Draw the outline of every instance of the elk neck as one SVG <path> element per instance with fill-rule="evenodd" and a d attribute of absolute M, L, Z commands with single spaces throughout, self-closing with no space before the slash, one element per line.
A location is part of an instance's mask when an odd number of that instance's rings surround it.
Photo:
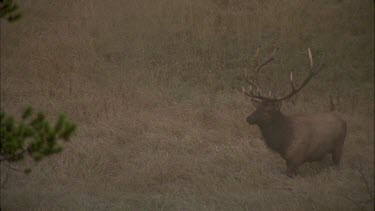
<path fill-rule="evenodd" d="M 292 125 L 289 117 L 285 116 L 281 111 L 277 111 L 272 114 L 272 116 L 269 120 L 258 123 L 261 132 L 267 146 L 271 149 L 279 153 L 284 156 L 288 147 L 291 143 L 293 132 Z"/>

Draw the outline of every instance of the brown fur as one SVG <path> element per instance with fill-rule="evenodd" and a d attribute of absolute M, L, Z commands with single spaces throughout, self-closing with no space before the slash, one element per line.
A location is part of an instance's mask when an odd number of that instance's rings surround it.
<path fill-rule="evenodd" d="M 287 175 L 290 177 L 294 176 L 299 166 L 306 162 L 317 161 L 322 159 L 327 154 L 332 154 L 332 158 L 335 164 L 339 165 L 341 159 L 346 133 L 346 122 L 340 118 L 335 112 L 315 114 L 313 115 L 306 114 L 289 116 L 284 115 L 280 110 L 281 102 L 272 102 L 251 100 L 257 109 L 247 119 L 247 123 L 258 125 L 268 147 L 277 152 L 286 160 L 287 166 Z"/>

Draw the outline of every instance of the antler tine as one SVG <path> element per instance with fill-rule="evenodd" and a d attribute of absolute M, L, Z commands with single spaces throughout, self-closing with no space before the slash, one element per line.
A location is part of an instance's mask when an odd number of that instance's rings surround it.
<path fill-rule="evenodd" d="M 250 88 L 250 93 L 246 92 L 245 88 L 243 86 L 243 92 L 248 96 L 254 98 L 263 99 L 269 99 L 267 98 L 262 96 L 262 92 L 260 88 L 255 84 L 251 81 L 252 76 L 251 78 L 250 74 L 246 74 L 245 72 L 246 82 L 249 84 Z M 255 58 L 256 66 L 254 70 L 254 74 L 252 74 L 256 76 L 258 75 L 261 68 L 269 63 L 274 60 L 273 56 L 274 52 L 275 54 L 276 48 L 273 50 L 269 58 L 263 62 L 264 63 L 259 64 L 259 56 L 258 58 L 259 53 L 259 49 L 258 47 L 255 56 Z M 253 87 L 256 89 L 256 93 L 255 94 L 252 90 L 251 92 L 251 87 Z"/>
<path fill-rule="evenodd" d="M 308 48 L 309 59 L 310 63 L 310 69 L 312 72 L 314 65 L 313 60 L 310 48 Z"/>
<path fill-rule="evenodd" d="M 250 89 L 248 93 L 243 85 L 242 90 L 242 92 L 247 96 L 252 98 L 256 98 L 262 100 L 269 100 L 269 98 L 265 97 L 263 97 L 261 92 L 259 88 L 255 89 L 257 90 L 257 93 L 255 94 L 252 89 L 252 87 L 250 84 Z"/>
<path fill-rule="evenodd" d="M 260 88 L 252 82 L 248 79 L 250 78 L 247 78 L 247 83 L 248 83 L 250 87 L 254 87 L 255 89 L 260 90 Z"/>
<path fill-rule="evenodd" d="M 242 89 L 243 93 L 249 97 L 254 98 L 263 99 L 263 98 L 260 93 L 260 96 L 259 94 L 259 90 L 261 90 L 257 87 L 256 86 L 256 91 L 257 93 L 255 94 L 252 89 L 252 85 L 249 85 L 249 91 L 248 93 L 243 85 Z"/>
<path fill-rule="evenodd" d="M 259 56 L 259 47 L 258 47 L 255 55 L 256 65 L 257 67 L 259 64 L 259 59 L 258 54 Z"/>
<path fill-rule="evenodd" d="M 274 99 L 274 101 L 280 101 L 288 99 L 297 93 L 303 88 L 307 85 L 307 84 L 315 75 L 319 73 L 321 67 L 323 62 L 320 64 L 318 69 L 314 69 L 314 64 L 312 54 L 310 48 L 308 48 L 308 55 L 310 63 L 310 70 L 308 75 L 298 88 L 295 88 L 294 86 L 293 79 L 293 75 L 292 71 L 290 74 L 290 78 L 291 92 L 285 96 L 283 97 Z"/>
<path fill-rule="evenodd" d="M 295 90 L 293 79 L 293 73 L 291 70 L 290 75 L 290 83 L 292 90 Z"/>
<path fill-rule="evenodd" d="M 243 93 L 249 97 L 253 97 L 251 93 L 250 93 L 246 92 L 244 85 L 242 88 Z M 249 91 L 251 92 L 251 90 Z"/>
<path fill-rule="evenodd" d="M 309 59 L 310 63 L 310 71 L 314 73 L 314 75 L 315 75 L 320 72 L 321 68 L 323 64 L 323 62 L 324 54 L 321 55 L 320 60 L 321 61 L 318 67 L 315 68 L 315 67 L 312 55 L 310 48 L 308 48 Z"/>
<path fill-rule="evenodd" d="M 258 60 L 257 61 L 257 65 L 255 69 L 254 73 L 256 76 L 259 72 L 259 71 L 261 68 L 269 63 L 274 60 L 273 55 L 275 53 L 276 49 L 275 47 L 270 56 L 270 57 L 261 64 L 259 64 L 258 54 L 259 52 L 259 47 L 257 50 L 256 56 Z"/>

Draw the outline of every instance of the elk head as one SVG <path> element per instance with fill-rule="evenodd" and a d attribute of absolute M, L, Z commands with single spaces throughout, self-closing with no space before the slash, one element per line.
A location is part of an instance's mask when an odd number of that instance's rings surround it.
<path fill-rule="evenodd" d="M 250 100 L 256 109 L 253 113 L 248 116 L 246 120 L 250 125 L 257 124 L 265 123 L 271 121 L 275 115 L 276 114 L 280 112 L 281 105 L 281 101 L 272 101 L 262 100 L 264 101 L 254 98 Z"/>
<path fill-rule="evenodd" d="M 317 74 L 318 74 L 322 65 L 321 63 L 317 69 L 315 69 L 310 48 L 308 48 L 308 55 L 310 62 L 310 70 L 308 75 L 298 88 L 295 87 L 293 79 L 293 72 L 290 73 L 290 83 L 291 91 L 283 97 L 273 97 L 271 90 L 268 96 L 263 96 L 261 91 L 259 87 L 253 83 L 251 79 L 247 73 L 246 76 L 246 81 L 250 87 L 247 92 L 244 86 L 243 88 L 242 86 L 244 94 L 251 98 L 252 103 L 256 109 L 252 114 L 248 116 L 246 120 L 250 125 L 257 124 L 265 124 L 269 122 L 273 122 L 277 117 L 281 115 L 280 110 L 283 101 L 290 98 L 299 92 L 302 88 L 306 86 L 309 81 Z M 261 68 L 267 64 L 274 60 L 273 55 L 274 51 L 271 55 L 266 61 L 260 64 L 257 58 L 259 50 L 258 48 L 256 55 L 256 67 L 253 75 L 258 75 Z"/>

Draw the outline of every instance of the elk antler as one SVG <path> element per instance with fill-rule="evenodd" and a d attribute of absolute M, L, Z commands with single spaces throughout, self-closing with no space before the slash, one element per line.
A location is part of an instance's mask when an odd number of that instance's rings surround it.
<path fill-rule="evenodd" d="M 274 101 L 281 101 L 286 100 L 290 98 L 299 92 L 302 88 L 306 86 L 309 81 L 316 75 L 320 72 L 323 63 L 322 61 L 318 67 L 319 68 L 315 68 L 310 48 L 308 48 L 308 53 L 310 64 L 310 68 L 308 76 L 305 79 L 298 88 L 295 88 L 294 82 L 293 79 L 293 72 L 290 73 L 290 85 L 291 89 L 290 93 L 284 96 L 285 97 L 275 98 L 271 98 L 271 91 L 268 97 L 261 96 L 263 95 L 257 91 L 257 93 L 252 92 L 252 86 L 259 90 L 258 86 L 257 86 L 249 80 L 249 77 L 246 78 L 247 82 L 250 86 L 250 93 L 246 92 L 245 88 L 243 86 L 243 92 L 248 96 L 252 98 L 257 98 L 261 100 Z M 259 69 L 265 65 L 273 60 L 273 57 L 270 57 L 270 58 L 260 65 L 259 66 L 258 64 L 255 70 L 256 75 L 259 71 Z M 258 49 L 257 52 L 256 57 L 258 53 Z"/>
<path fill-rule="evenodd" d="M 267 98 L 262 96 L 262 93 L 259 87 L 250 80 L 250 75 L 245 72 L 246 81 L 249 85 L 249 91 L 248 93 L 243 85 L 242 90 L 244 93 L 244 94 L 252 98 L 257 98 L 263 100 L 267 99 Z M 257 76 L 258 76 L 260 69 L 264 66 L 268 64 L 274 60 L 273 55 L 276 49 L 274 49 L 269 58 L 264 61 L 263 63 L 259 64 L 259 60 L 258 56 L 259 52 L 259 48 L 257 48 L 257 51 L 255 56 L 256 66 L 254 70 L 254 75 Z M 253 86 L 256 90 L 256 93 L 253 92 L 252 88 Z M 271 96 L 271 93 L 270 94 Z"/>
<path fill-rule="evenodd" d="M 290 73 L 290 80 L 291 92 L 285 96 L 280 98 L 272 99 L 275 101 L 280 101 L 288 99 L 293 96 L 297 93 L 304 87 L 305 87 L 310 80 L 316 75 L 320 72 L 321 68 L 319 67 L 321 67 L 323 63 L 321 62 L 318 68 L 314 68 L 314 64 L 311 51 L 309 47 L 308 49 L 308 54 L 310 62 L 310 68 L 308 76 L 305 79 L 298 88 L 295 88 L 293 80 L 293 72 Z"/>

